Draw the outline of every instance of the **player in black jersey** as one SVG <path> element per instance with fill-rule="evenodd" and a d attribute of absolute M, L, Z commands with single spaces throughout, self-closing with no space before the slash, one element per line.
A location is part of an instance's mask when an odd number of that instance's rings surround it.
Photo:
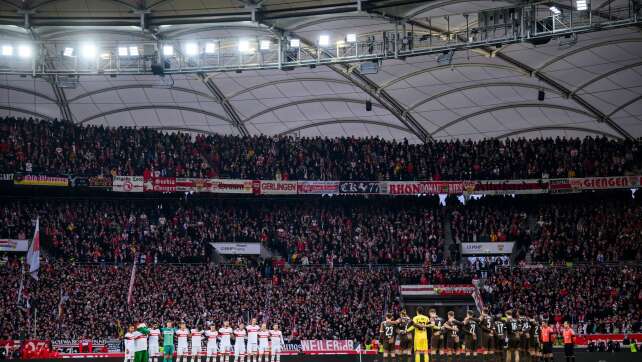
<path fill-rule="evenodd" d="M 508 348 L 506 361 L 511 362 L 513 354 L 515 357 L 515 362 L 519 362 L 520 360 L 519 350 L 520 342 L 521 330 L 521 326 L 518 319 L 513 318 L 513 313 L 511 309 L 505 312 L 506 317 L 506 321 L 508 340 Z"/>
<path fill-rule="evenodd" d="M 495 319 L 494 324 L 494 346 L 499 360 L 501 361 L 506 348 L 507 330 L 505 319 L 501 314 L 498 314 Z"/>
<path fill-rule="evenodd" d="M 431 327 L 429 335 L 430 339 L 430 354 L 434 356 L 438 353 L 443 356 L 443 345 L 444 337 L 443 328 L 444 320 L 438 316 L 435 309 L 431 308 L 429 312 Z"/>
<path fill-rule="evenodd" d="M 530 342 L 531 328 L 532 328 L 530 319 L 527 317 L 519 314 L 518 321 L 520 325 L 521 334 L 520 335 L 520 352 L 522 356 L 526 356 L 529 352 L 530 348 Z"/>
<path fill-rule="evenodd" d="M 395 332 L 397 325 L 396 321 L 393 321 L 393 317 L 391 313 L 387 313 L 384 321 L 381 323 L 379 331 L 383 349 L 383 360 L 393 361 L 395 357 Z"/>
<path fill-rule="evenodd" d="M 531 318 L 530 322 L 531 326 L 530 340 L 529 347 L 529 353 L 532 357 L 533 360 L 540 359 L 542 355 L 539 341 L 540 331 L 540 326 L 538 322 L 535 318 Z"/>
<path fill-rule="evenodd" d="M 402 309 L 400 313 L 400 318 L 396 321 L 398 325 L 398 331 L 400 343 L 400 355 L 406 355 L 406 362 L 411 362 L 412 358 L 412 333 L 408 330 L 413 324 L 412 320 L 407 314 L 406 309 Z M 401 356 L 398 360 L 401 362 Z"/>
<path fill-rule="evenodd" d="M 483 355 L 494 354 L 494 321 L 492 317 L 489 313 L 488 308 L 484 307 L 482 310 L 480 317 L 480 327 L 481 331 L 480 346 L 482 350 Z"/>
<path fill-rule="evenodd" d="M 459 356 L 459 350 L 457 347 L 459 343 L 459 335 L 458 337 L 459 328 L 458 326 L 459 322 L 455 320 L 454 311 L 448 311 L 448 319 L 443 325 L 445 336 L 446 354 L 450 357 L 454 352 Z"/>
<path fill-rule="evenodd" d="M 463 321 L 464 343 L 465 356 L 470 356 L 472 351 L 473 356 L 477 356 L 477 342 L 478 324 L 479 320 L 475 318 L 472 310 L 468 310 L 467 315 Z"/>

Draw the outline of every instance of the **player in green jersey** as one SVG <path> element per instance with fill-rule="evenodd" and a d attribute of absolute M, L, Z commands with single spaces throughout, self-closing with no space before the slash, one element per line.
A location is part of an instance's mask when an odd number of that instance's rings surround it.
<path fill-rule="evenodd" d="M 160 329 L 163 339 L 163 362 L 170 362 L 173 360 L 174 348 L 174 334 L 177 329 L 173 327 L 173 323 L 170 321 L 166 322 L 166 327 Z"/>

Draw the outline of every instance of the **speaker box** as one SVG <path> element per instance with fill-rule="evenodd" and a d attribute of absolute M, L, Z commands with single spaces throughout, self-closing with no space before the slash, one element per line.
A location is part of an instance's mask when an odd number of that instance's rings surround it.
<path fill-rule="evenodd" d="M 365 102 L 366 107 L 366 111 L 372 111 L 372 102 L 370 100 L 366 100 L 366 104 Z"/>
<path fill-rule="evenodd" d="M 545 92 L 543 90 L 539 90 L 538 93 L 538 100 L 540 101 L 544 101 L 545 99 Z"/>

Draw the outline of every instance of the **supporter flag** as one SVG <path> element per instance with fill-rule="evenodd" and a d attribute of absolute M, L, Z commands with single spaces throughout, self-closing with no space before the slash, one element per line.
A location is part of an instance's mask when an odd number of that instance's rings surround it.
<path fill-rule="evenodd" d="M 136 261 L 137 257 L 134 260 L 134 264 L 132 268 L 132 271 L 129 284 L 127 299 L 127 303 L 129 306 L 132 302 L 132 297 L 136 273 L 137 265 Z"/>
<path fill-rule="evenodd" d="M 40 267 L 40 248 L 39 225 L 39 217 L 36 222 L 36 226 L 32 243 L 30 244 L 27 255 L 27 263 L 29 266 L 29 271 L 31 275 L 34 279 L 38 280 L 38 271 Z"/>

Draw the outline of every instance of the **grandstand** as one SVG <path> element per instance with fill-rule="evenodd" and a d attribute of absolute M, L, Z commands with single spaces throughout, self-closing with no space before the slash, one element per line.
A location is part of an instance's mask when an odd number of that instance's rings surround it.
<path fill-rule="evenodd" d="M 189 362 L 373 361 L 634 361 L 642 342 L 642 5 L 640 0 L 497 1 L 423 0 L 0 0 L 0 359 L 39 359 L 84 358 L 104 361 Z"/>

